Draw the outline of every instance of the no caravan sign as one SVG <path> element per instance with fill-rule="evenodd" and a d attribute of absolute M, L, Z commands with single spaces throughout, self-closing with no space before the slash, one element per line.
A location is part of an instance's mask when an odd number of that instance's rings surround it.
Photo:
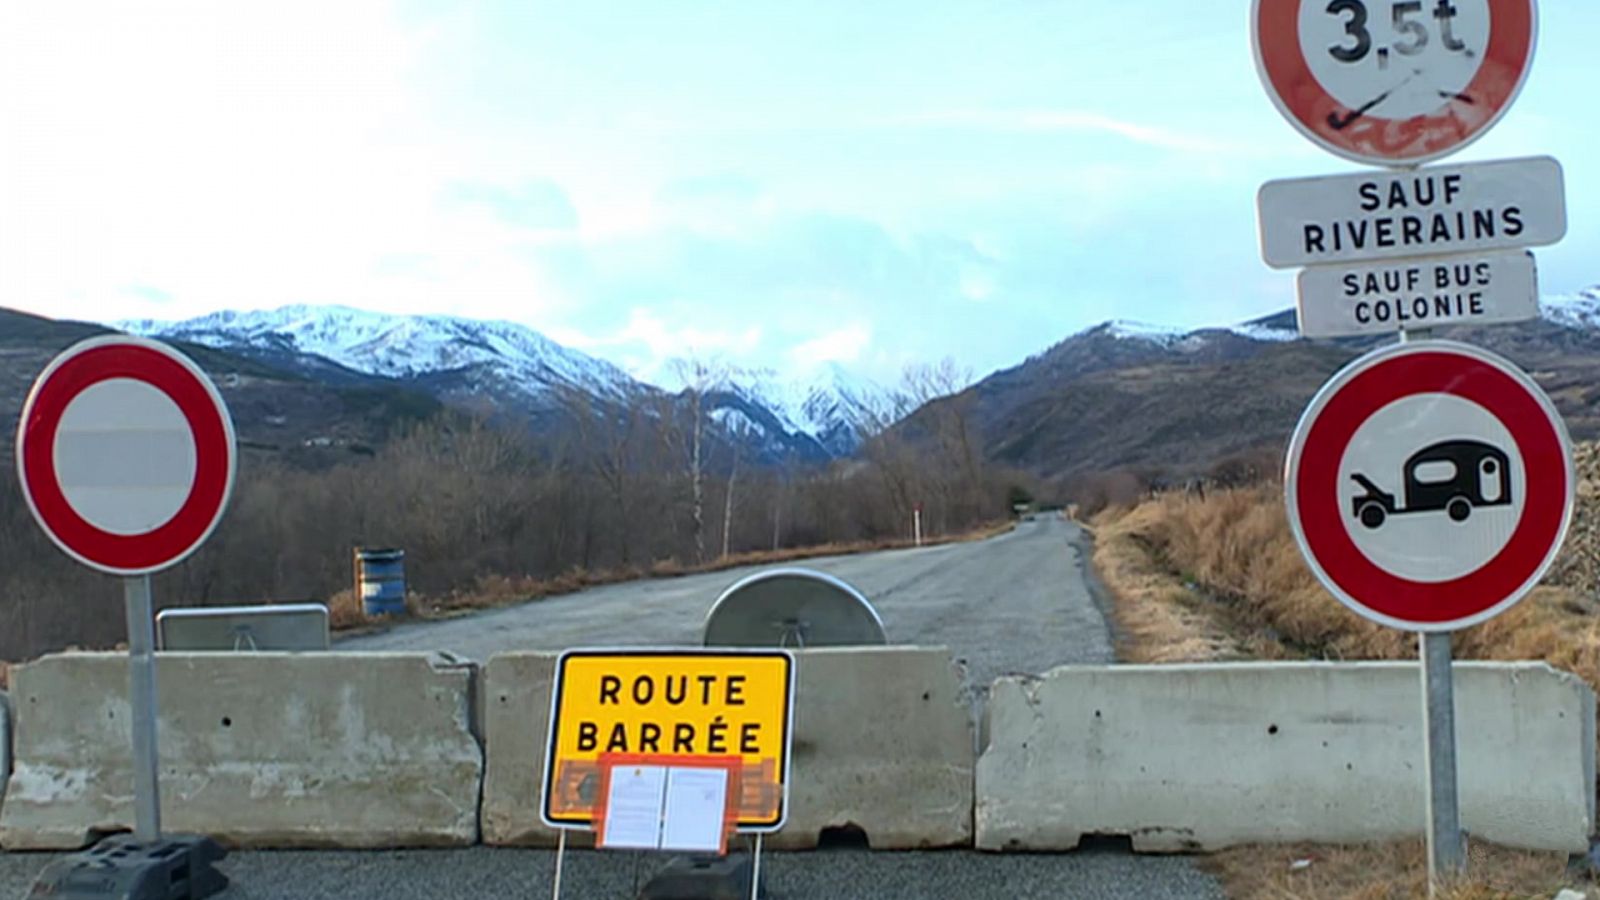
<path fill-rule="evenodd" d="M 559 658 L 554 688 L 541 813 L 546 824 L 559 828 L 591 828 L 598 817 L 602 769 L 620 760 L 632 764 L 645 757 L 669 764 L 675 760 L 736 762 L 729 790 L 736 799 L 735 825 L 743 831 L 766 832 L 780 829 L 785 818 L 794 686 L 794 657 L 787 650 L 569 650 Z"/>

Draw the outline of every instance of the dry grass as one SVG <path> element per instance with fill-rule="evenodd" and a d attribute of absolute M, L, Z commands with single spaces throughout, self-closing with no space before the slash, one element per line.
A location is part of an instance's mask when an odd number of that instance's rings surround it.
<path fill-rule="evenodd" d="M 1102 518 L 1095 529 L 1094 566 L 1115 597 L 1119 640 L 1118 657 L 1124 661 L 1142 663 L 1200 662 L 1246 658 L 1248 654 L 1242 642 L 1234 639 L 1218 611 L 1209 607 L 1201 597 L 1163 567 L 1139 535 L 1152 511 L 1141 508 L 1117 517 Z"/>
<path fill-rule="evenodd" d="M 1218 625 L 1258 656 L 1290 655 L 1342 659 L 1414 659 L 1417 651 L 1413 635 L 1378 625 L 1350 612 L 1324 589 L 1305 564 L 1290 532 L 1278 486 L 1264 486 L 1216 491 L 1201 499 L 1168 493 L 1131 509 L 1108 512 L 1098 519 L 1099 530 L 1145 550 L 1150 577 L 1162 587 L 1145 589 L 1137 580 L 1119 579 L 1116 571 L 1101 571 L 1116 595 L 1131 636 L 1140 633 L 1132 622 L 1157 616 L 1142 608 L 1152 604 L 1173 606 L 1172 591 L 1192 582 L 1202 594 L 1218 598 L 1217 611 L 1191 631 L 1191 639 L 1214 641 Z M 1600 605 L 1567 587 L 1543 586 L 1507 613 L 1455 635 L 1455 656 L 1464 659 L 1541 660 L 1575 673 L 1600 690 Z M 1129 659 L 1159 650 L 1133 647 Z M 1153 634 L 1155 644 L 1173 640 L 1173 634 Z"/>
<path fill-rule="evenodd" d="M 1320 900 L 1337 897 L 1352 900 L 1408 900 L 1428 897 L 1425 846 L 1420 839 L 1390 844 L 1337 846 L 1293 845 L 1243 847 L 1220 852 L 1201 861 L 1201 866 L 1219 877 L 1227 886 L 1228 897 L 1238 900 Z M 1584 889 L 1568 874 L 1566 854 L 1515 850 L 1475 842 L 1469 849 L 1468 878 L 1439 892 L 1439 900 L 1512 900 L 1516 898 L 1540 898 L 1546 900 L 1564 888 Z"/>
<path fill-rule="evenodd" d="M 1130 661 L 1167 662 L 1251 658 L 1416 659 L 1413 635 L 1376 625 L 1352 613 L 1323 589 L 1304 563 L 1290 531 L 1278 485 L 1216 491 L 1202 499 L 1170 493 L 1129 508 L 1108 510 L 1095 519 L 1097 569 L 1113 594 L 1124 643 L 1122 657 Z M 1246 847 L 1220 853 L 1203 863 L 1221 877 L 1230 897 L 1266 900 L 1384 900 L 1427 896 L 1425 853 L 1420 840 L 1387 845 Z M 1457 659 L 1541 660 L 1575 673 L 1600 691 L 1600 606 L 1568 587 L 1540 586 L 1514 608 L 1484 624 L 1455 634 L 1454 647 Z M 1569 885 L 1565 854 L 1524 852 L 1479 844 L 1472 847 L 1468 880 L 1439 895 L 1450 900 L 1550 897 Z M 1295 869 L 1290 863 L 1308 858 L 1311 864 Z"/>

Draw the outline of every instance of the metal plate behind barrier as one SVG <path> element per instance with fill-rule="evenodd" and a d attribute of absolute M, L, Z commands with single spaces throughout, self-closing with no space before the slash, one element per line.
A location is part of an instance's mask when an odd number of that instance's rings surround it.
<path fill-rule="evenodd" d="M 801 568 L 782 568 L 756 573 L 732 585 L 714 602 L 704 625 L 704 646 L 775 646 L 798 647 L 881 645 L 888 641 L 880 618 L 865 597 L 850 585 L 828 574 Z"/>
<path fill-rule="evenodd" d="M 28 897 L 56 900 L 102 900 L 107 897 L 122 900 L 196 900 L 214 895 L 228 887 L 228 879 L 211 866 L 226 856 L 226 851 L 210 838 L 199 836 L 172 836 L 145 844 L 126 834 L 107 838 L 90 849 L 57 860 L 46 867 L 32 887 Z"/>
<path fill-rule="evenodd" d="M 329 649 L 330 644 L 327 608 L 321 603 L 248 606 L 183 608 L 164 610 L 157 615 L 158 647 L 164 651 L 313 651 Z"/>

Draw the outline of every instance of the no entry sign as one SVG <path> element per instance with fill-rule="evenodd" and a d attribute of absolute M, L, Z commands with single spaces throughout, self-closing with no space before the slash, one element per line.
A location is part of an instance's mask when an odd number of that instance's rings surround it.
<path fill-rule="evenodd" d="M 1285 479 L 1287 507 L 1295 536 L 1314 573 L 1337 598 L 1363 616 L 1389 626 L 1418 631 L 1449 631 L 1481 622 L 1511 606 L 1538 582 L 1558 551 L 1571 517 L 1575 482 L 1566 427 L 1538 384 L 1504 359 L 1476 347 L 1447 341 L 1423 341 L 1386 347 L 1364 356 L 1334 376 L 1313 400 L 1292 437 Z"/>
<path fill-rule="evenodd" d="M 119 335 L 88 339 L 67 349 L 50 363 L 36 381 L 22 411 L 15 457 L 25 500 L 44 531 L 64 551 L 88 566 L 117 575 L 144 575 L 176 564 L 204 542 L 220 519 L 231 491 L 235 467 L 234 430 L 226 407 L 211 380 L 187 357 L 160 342 Z"/>
<path fill-rule="evenodd" d="M 1313 142 L 1344 158 L 1380 165 L 1415 164 L 1448 155 L 1487 131 L 1511 104 L 1527 75 L 1534 50 L 1536 23 L 1534 0 L 1254 0 L 1252 34 L 1258 69 L 1267 91 L 1286 118 Z"/>

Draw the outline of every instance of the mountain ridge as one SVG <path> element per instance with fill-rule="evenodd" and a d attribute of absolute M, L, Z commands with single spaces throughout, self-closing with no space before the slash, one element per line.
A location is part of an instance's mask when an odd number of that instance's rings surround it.
<path fill-rule="evenodd" d="M 623 404 L 678 393 L 635 379 L 616 364 L 564 346 L 528 326 L 504 320 L 481 320 L 449 315 L 403 315 L 341 307 L 298 304 L 267 310 L 223 310 L 184 320 L 130 319 L 110 324 L 130 333 L 183 341 L 236 352 L 298 373 L 343 383 L 371 375 L 415 386 L 452 404 L 480 411 L 526 410 L 537 422 L 565 413 L 573 403 Z M 760 454 L 774 458 L 790 455 L 813 461 L 852 455 L 863 437 L 863 423 L 887 404 L 888 391 L 834 364 L 824 364 L 786 382 L 764 375 L 732 374 L 706 386 L 709 407 L 745 417 L 759 433 Z"/>

